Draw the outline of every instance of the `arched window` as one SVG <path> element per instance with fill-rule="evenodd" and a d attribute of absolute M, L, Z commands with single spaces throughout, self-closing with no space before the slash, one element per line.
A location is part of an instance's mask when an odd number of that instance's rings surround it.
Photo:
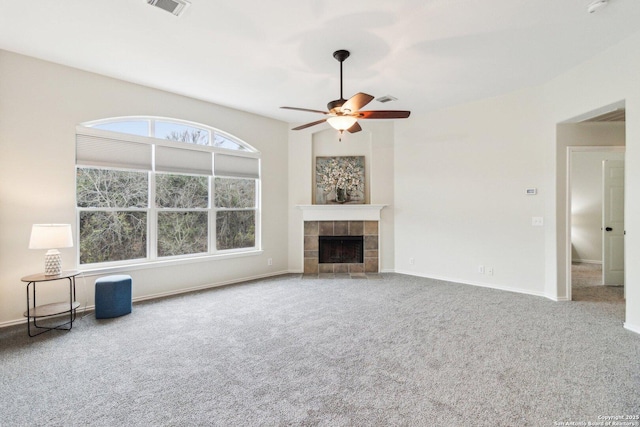
<path fill-rule="evenodd" d="M 245 142 L 225 132 L 200 124 L 177 120 L 153 117 L 124 117 L 87 122 L 77 127 L 76 150 L 76 188 L 79 246 L 79 264 L 86 266 L 114 263 L 128 264 L 165 259 L 207 256 L 225 253 L 254 251 L 260 248 L 260 209 L 260 153 Z"/>

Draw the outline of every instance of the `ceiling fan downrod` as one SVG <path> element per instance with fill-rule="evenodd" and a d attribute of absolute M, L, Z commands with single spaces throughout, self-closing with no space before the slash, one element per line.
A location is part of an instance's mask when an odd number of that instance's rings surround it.
<path fill-rule="evenodd" d="M 339 109 L 346 101 L 343 96 L 343 62 L 350 56 L 350 52 L 346 50 L 338 50 L 333 53 L 333 57 L 340 62 L 340 99 L 332 101 L 327 104 L 327 109 L 333 112 L 338 112 L 334 109 Z"/>
<path fill-rule="evenodd" d="M 340 99 L 344 99 L 343 96 L 343 62 L 350 56 L 350 52 L 346 50 L 338 50 L 333 53 L 334 58 L 340 62 Z"/>

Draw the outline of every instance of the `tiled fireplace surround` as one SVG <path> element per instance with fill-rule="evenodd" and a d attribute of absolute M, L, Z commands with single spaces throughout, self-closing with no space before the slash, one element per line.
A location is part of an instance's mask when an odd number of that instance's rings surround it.
<path fill-rule="evenodd" d="M 378 221 L 362 220 L 328 221 L 317 221 L 304 221 L 304 274 L 324 274 L 333 273 L 337 274 L 360 273 L 378 273 L 379 269 L 379 242 Z M 319 264 L 318 252 L 319 248 L 319 236 L 364 236 L 364 263 L 351 263 Z"/>

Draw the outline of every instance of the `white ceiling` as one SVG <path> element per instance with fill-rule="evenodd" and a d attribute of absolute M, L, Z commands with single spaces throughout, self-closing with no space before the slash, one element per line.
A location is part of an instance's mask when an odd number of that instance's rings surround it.
<path fill-rule="evenodd" d="M 230 1 L 194 0 L 180 18 L 147 4 L 146 0 L 0 0 L 0 48 L 294 123 L 316 120 L 322 116 L 278 109 L 282 105 L 324 110 L 328 101 L 339 98 L 339 64 L 331 55 L 337 49 L 351 50 L 351 56 L 344 64 L 344 94 L 346 99 L 357 92 L 398 97 L 398 101 L 384 104 L 374 101 L 366 109 L 406 109 L 418 113 L 504 93 L 545 82 L 639 30 L 640 0 L 610 0 L 608 6 L 591 15 L 586 11 L 591 0 L 281 0 L 234 0 Z"/>

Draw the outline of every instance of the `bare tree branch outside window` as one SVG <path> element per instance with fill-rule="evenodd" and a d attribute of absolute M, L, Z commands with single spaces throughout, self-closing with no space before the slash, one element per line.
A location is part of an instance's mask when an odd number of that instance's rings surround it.
<path fill-rule="evenodd" d="M 78 168 L 76 180 L 77 189 L 76 194 L 78 207 L 95 209 L 80 211 L 80 263 L 84 264 L 144 258 L 147 256 L 147 214 L 146 209 L 148 205 L 148 173 L 90 168 Z"/>
<path fill-rule="evenodd" d="M 204 176 L 194 176 L 171 174 L 156 174 L 156 207 L 161 209 L 158 213 L 158 257 L 203 253 L 208 251 L 208 216 L 206 211 L 193 211 L 193 209 L 207 209 L 209 197 L 208 178 Z M 163 208 L 180 209 L 180 211 L 164 211 Z"/>
<path fill-rule="evenodd" d="M 227 209 L 218 211 L 216 217 L 216 246 L 218 250 L 252 247 L 255 246 L 255 211 L 235 210 L 239 208 L 254 208 L 256 199 L 256 181 L 252 179 L 230 178 L 215 178 L 215 207 Z"/>

